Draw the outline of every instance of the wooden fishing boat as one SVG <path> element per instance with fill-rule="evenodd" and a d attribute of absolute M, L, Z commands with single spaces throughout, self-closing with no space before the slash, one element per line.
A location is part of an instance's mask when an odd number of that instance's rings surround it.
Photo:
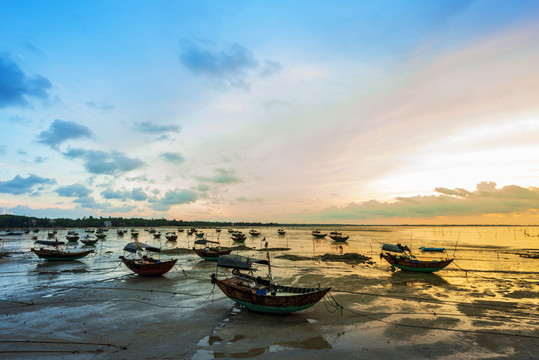
<path fill-rule="evenodd" d="M 232 240 L 236 242 L 245 242 L 246 238 L 246 235 L 240 231 L 235 231 L 237 232 L 232 233 Z"/>
<path fill-rule="evenodd" d="M 343 233 L 331 233 L 330 236 L 330 238 L 334 240 L 336 242 L 346 242 L 349 238 L 349 236 L 345 236 L 341 234 Z"/>
<path fill-rule="evenodd" d="M 84 257 L 95 251 L 89 250 L 73 252 L 64 251 L 59 248 L 60 245 L 64 245 L 66 243 L 59 241 L 49 241 L 39 240 L 34 243 L 36 244 L 49 246 L 54 248 L 48 249 L 41 247 L 39 249 L 33 248 L 30 250 L 35 253 L 38 257 L 50 261 L 67 261 L 76 260 Z"/>
<path fill-rule="evenodd" d="M 161 237 L 161 233 L 159 232 L 155 232 L 155 230 L 153 234 L 154 238 L 159 239 Z"/>
<path fill-rule="evenodd" d="M 320 238 L 318 239 L 325 238 L 327 235 L 327 233 L 320 233 L 322 232 L 318 229 L 312 231 L 312 235 L 316 238 Z"/>
<path fill-rule="evenodd" d="M 384 259 L 394 268 L 398 268 L 405 271 L 425 272 L 432 273 L 443 269 L 449 265 L 455 259 L 450 259 L 420 260 L 413 254 L 407 246 L 403 246 L 400 244 L 383 244 L 380 257 Z"/>
<path fill-rule="evenodd" d="M 217 278 L 215 273 L 211 275 L 211 279 L 212 283 L 217 285 L 227 297 L 253 311 L 267 313 L 275 313 L 279 314 L 288 313 L 304 310 L 315 305 L 330 291 L 331 287 L 321 288 L 309 288 L 277 285 L 273 282 L 271 274 L 271 267 L 268 255 L 268 260 L 259 260 L 237 255 L 222 255 L 218 261 L 218 267 L 232 269 L 233 276 L 222 280 Z M 253 264 L 267 265 L 269 270 L 269 275 L 267 279 L 253 276 L 254 269 Z M 249 271 L 243 274 L 240 270 Z"/>
<path fill-rule="evenodd" d="M 86 245 L 95 245 L 99 239 L 93 238 L 86 236 L 85 238 L 81 239 L 81 242 Z"/>
<path fill-rule="evenodd" d="M 141 276 L 158 276 L 166 273 L 171 270 L 177 261 L 177 259 L 173 259 L 166 261 L 162 261 L 146 255 L 143 255 L 143 251 L 152 252 L 160 252 L 160 249 L 136 241 L 128 244 L 124 247 L 124 251 L 139 255 L 135 258 L 127 258 L 123 256 L 119 257 L 130 270 Z"/>
<path fill-rule="evenodd" d="M 282 229 L 278 229 L 277 231 L 278 235 L 285 235 L 286 233 L 286 231 Z"/>
<path fill-rule="evenodd" d="M 250 235 L 253 236 L 258 236 L 262 233 L 254 229 L 251 229 L 249 232 Z"/>
<path fill-rule="evenodd" d="M 211 241 L 203 239 L 195 240 L 195 245 L 193 248 L 193 250 L 197 255 L 206 260 L 218 260 L 220 256 L 224 255 L 228 255 L 233 250 L 229 249 L 219 248 L 219 242 Z M 204 247 L 196 247 L 196 245 L 200 245 Z M 215 244 L 216 246 L 212 245 Z"/>
<path fill-rule="evenodd" d="M 68 234 L 67 233 L 66 238 L 68 241 L 69 242 L 77 242 L 79 239 L 80 238 L 78 234 Z"/>
<path fill-rule="evenodd" d="M 217 228 L 214 230 L 218 233 L 220 233 L 222 230 L 223 229 Z"/>
<path fill-rule="evenodd" d="M 98 232 L 100 233 L 96 233 L 95 235 L 97 239 L 104 239 L 106 238 L 106 234 L 102 232 Z"/>
<path fill-rule="evenodd" d="M 175 232 L 167 232 L 165 235 L 166 239 L 169 241 L 176 241 L 178 237 Z"/>

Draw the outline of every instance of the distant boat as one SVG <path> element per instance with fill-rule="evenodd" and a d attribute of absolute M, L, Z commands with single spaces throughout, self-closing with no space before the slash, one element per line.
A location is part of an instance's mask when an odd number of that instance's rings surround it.
<path fill-rule="evenodd" d="M 249 232 L 250 235 L 255 236 L 259 236 L 261 233 L 258 231 L 254 229 L 251 229 Z"/>
<path fill-rule="evenodd" d="M 235 231 L 237 232 L 232 233 L 232 240 L 236 242 L 245 242 L 246 238 L 246 235 L 240 231 Z"/>
<path fill-rule="evenodd" d="M 102 232 L 96 232 L 96 234 L 95 235 L 97 239 L 101 239 L 101 240 L 106 238 L 106 234 Z"/>
<path fill-rule="evenodd" d="M 67 233 L 66 238 L 69 242 L 77 242 L 79 239 L 80 238 L 78 234 L 68 234 Z"/>
<path fill-rule="evenodd" d="M 38 248 L 32 248 L 31 251 L 35 253 L 38 257 L 50 261 L 65 261 L 76 260 L 84 257 L 95 251 L 91 250 L 82 251 L 74 252 L 70 252 L 62 250 L 58 247 L 65 244 L 64 242 L 56 241 L 49 241 L 39 240 L 34 243 L 40 245 L 45 245 L 53 248 L 51 249 L 47 249 L 42 247 Z"/>
<path fill-rule="evenodd" d="M 197 231 L 196 233 L 196 237 L 201 238 L 205 237 L 204 236 L 204 232 L 200 231 Z"/>
<path fill-rule="evenodd" d="M 86 236 L 80 241 L 85 245 L 95 245 L 97 243 L 98 239 L 92 237 Z"/>
<path fill-rule="evenodd" d="M 346 242 L 349 238 L 349 236 L 345 236 L 341 234 L 343 233 L 333 232 L 329 234 L 330 238 L 337 242 Z"/>
<path fill-rule="evenodd" d="M 286 233 L 286 231 L 282 229 L 278 229 L 277 232 L 279 235 L 285 235 Z"/>
<path fill-rule="evenodd" d="M 236 231 L 231 228 L 230 227 L 227 231 L 229 232 L 227 233 L 233 233 Z"/>
<path fill-rule="evenodd" d="M 177 259 L 172 259 L 168 261 L 162 261 L 143 254 L 143 251 L 150 252 L 160 252 L 160 248 L 153 247 L 137 241 L 127 244 L 123 250 L 137 255 L 135 258 L 127 258 L 123 256 L 119 257 L 130 270 L 141 276 L 158 276 L 166 273 L 171 270 L 177 261 Z"/>
<path fill-rule="evenodd" d="M 322 232 L 318 229 L 312 231 L 312 235 L 316 238 L 325 238 L 327 235 L 327 233 L 320 233 Z"/>
<path fill-rule="evenodd" d="M 195 247 L 194 245 L 193 250 L 197 255 L 206 260 L 218 260 L 219 256 L 231 254 L 231 249 L 223 249 L 219 247 L 219 242 L 211 241 L 203 239 L 195 240 Z M 197 247 L 196 245 L 200 245 L 204 247 Z"/>
<path fill-rule="evenodd" d="M 426 272 L 435 272 L 443 269 L 449 265 L 455 259 L 427 260 L 420 260 L 413 254 L 407 246 L 403 246 L 400 244 L 382 244 L 382 251 L 380 257 L 384 259 L 394 267 L 398 268 L 405 271 Z"/>
<path fill-rule="evenodd" d="M 214 230 L 218 233 L 220 233 L 222 230 L 219 228 L 217 228 Z"/>
<path fill-rule="evenodd" d="M 175 232 L 167 232 L 165 235 L 166 239 L 169 241 L 176 241 L 178 237 Z"/>
<path fill-rule="evenodd" d="M 222 280 L 217 278 L 216 273 L 212 274 L 211 278 L 212 283 L 217 285 L 227 297 L 253 311 L 267 313 L 275 313 L 279 314 L 300 311 L 311 307 L 320 301 L 329 291 L 331 287 L 321 288 L 310 288 L 276 285 L 273 281 L 271 275 L 271 267 L 268 255 L 268 260 L 259 260 L 237 255 L 224 255 L 218 258 L 218 267 L 232 269 L 232 277 L 227 278 Z M 259 276 L 254 277 L 252 264 L 268 265 L 269 275 L 265 280 Z M 249 273 L 243 273 L 239 270 L 247 271 Z"/>
<path fill-rule="evenodd" d="M 161 233 L 159 232 L 155 232 L 155 231 L 153 232 L 154 238 L 159 238 L 161 237 Z"/>
<path fill-rule="evenodd" d="M 178 232 L 184 232 L 184 229 L 180 228 L 179 227 Z"/>

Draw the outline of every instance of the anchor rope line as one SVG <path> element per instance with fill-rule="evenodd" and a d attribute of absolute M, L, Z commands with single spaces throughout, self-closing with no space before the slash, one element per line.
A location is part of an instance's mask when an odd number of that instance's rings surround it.
<path fill-rule="evenodd" d="M 462 329 L 448 328 L 432 326 L 422 325 L 418 325 L 402 323 L 398 323 L 381 319 L 377 319 L 371 315 L 347 308 L 338 303 L 334 298 L 331 293 L 326 294 L 330 297 L 331 301 L 328 301 L 329 306 L 335 306 L 335 310 L 329 312 L 335 312 L 341 309 L 341 312 L 346 311 L 359 316 L 364 317 L 370 320 L 384 323 L 390 325 L 403 327 L 424 329 L 431 330 L 436 330 L 456 332 L 464 333 L 479 334 L 514 337 L 535 339 L 539 339 L 539 336 L 522 334 L 506 333 L 491 331 L 482 331 L 478 330 Z"/>

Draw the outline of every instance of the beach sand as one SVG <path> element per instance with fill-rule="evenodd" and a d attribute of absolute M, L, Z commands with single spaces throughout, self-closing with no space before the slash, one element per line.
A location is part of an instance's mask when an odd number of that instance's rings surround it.
<path fill-rule="evenodd" d="M 25 239 L 13 239 L 7 248 L 11 255 L 0 260 L 0 356 L 4 359 L 96 359 L 215 359 L 219 358 L 304 359 L 539 359 L 539 296 L 538 288 L 539 260 L 518 256 L 519 251 L 536 251 L 534 238 L 523 246 L 512 247 L 478 244 L 461 239 L 456 264 L 436 274 L 392 272 L 388 264 L 376 256 L 379 250 L 371 244 L 389 235 L 384 233 L 349 230 L 352 235 L 347 245 L 343 245 L 343 253 L 360 253 L 372 256 L 372 264 L 354 264 L 337 261 L 323 262 L 314 257 L 330 252 L 338 256 L 340 249 L 328 240 L 312 240 L 307 229 L 290 229 L 286 239 L 275 237 L 276 228 L 261 229 L 274 244 L 292 249 L 272 253 L 273 272 L 277 283 L 311 287 L 332 286 L 331 295 L 313 307 L 290 315 L 273 315 L 254 313 L 236 304 L 210 283 L 210 274 L 216 270 L 215 263 L 204 261 L 192 254 L 176 248 L 188 249 L 192 242 L 183 235 L 177 243 L 163 245 L 179 262 L 171 272 L 156 278 L 141 277 L 129 272 L 118 258 L 126 241 L 112 235 L 95 248 L 97 253 L 79 261 L 58 263 L 40 260 L 27 249 L 33 245 Z M 243 249 L 240 254 L 264 258 L 266 253 Z M 298 261 L 283 259 L 277 256 L 291 253 L 305 258 Z M 259 239 L 247 239 L 245 246 L 261 249 Z M 400 235 L 393 229 L 389 229 L 393 238 Z M 501 258 L 495 267 L 488 263 Z"/>

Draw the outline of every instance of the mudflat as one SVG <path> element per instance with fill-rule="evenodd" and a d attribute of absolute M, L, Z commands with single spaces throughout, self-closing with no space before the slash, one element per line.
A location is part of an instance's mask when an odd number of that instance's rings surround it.
<path fill-rule="evenodd" d="M 51 262 L 40 260 L 28 250 L 34 243 L 24 237 L 9 240 L 4 248 L 8 255 L 0 259 L 0 357 L 7 359 L 90 359 L 99 358 L 122 359 L 216 359 L 220 358 L 301 359 L 369 358 L 374 359 L 536 359 L 539 348 L 539 260 L 519 253 L 533 254 L 537 249 L 537 239 L 523 238 L 516 245 L 504 246 L 503 229 L 496 229 L 497 241 L 486 242 L 489 229 L 481 229 L 481 238 L 473 234 L 476 230 L 454 228 L 442 234 L 432 227 L 413 231 L 416 245 L 452 245 L 459 231 L 459 244 L 455 250 L 455 264 L 437 273 L 429 274 L 394 271 L 378 256 L 380 242 L 409 238 L 408 229 L 376 227 L 370 232 L 365 229 L 345 229 L 351 236 L 347 244 L 336 244 L 328 239 L 313 239 L 308 229 L 287 229 L 287 238 L 278 237 L 274 228 L 262 229 L 262 234 L 276 251 L 270 251 L 274 278 L 277 283 L 310 287 L 332 286 L 332 293 L 312 308 L 288 315 L 273 315 L 251 312 L 232 301 L 210 283 L 210 275 L 217 270 L 215 262 L 205 261 L 190 252 L 193 240 L 182 234 L 177 242 L 162 243 L 163 257 L 177 257 L 178 263 L 169 273 L 158 277 L 143 277 L 133 274 L 117 259 L 128 240 L 112 235 L 97 244 L 95 254 L 77 261 Z M 241 255 L 266 258 L 261 239 L 247 238 L 244 247 L 234 250 Z M 222 237 L 222 245 L 234 247 L 228 238 Z M 506 236 L 515 237 L 514 229 L 509 229 Z M 149 237 L 140 239 L 159 246 Z"/>

